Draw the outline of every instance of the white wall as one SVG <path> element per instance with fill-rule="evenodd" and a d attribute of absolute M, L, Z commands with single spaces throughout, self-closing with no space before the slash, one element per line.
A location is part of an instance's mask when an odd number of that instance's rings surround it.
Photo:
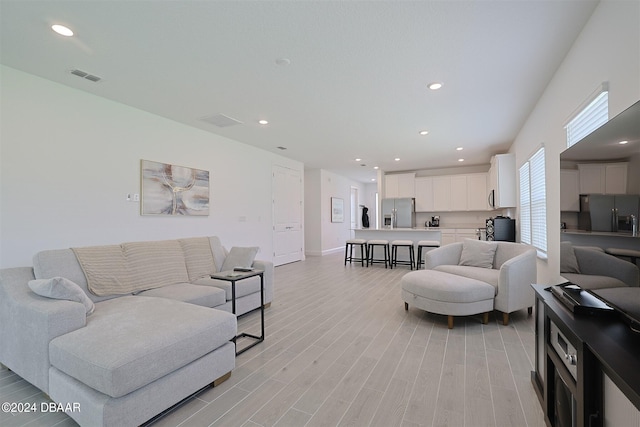
<path fill-rule="evenodd" d="M 2 109 L 0 143 L 1 154 L 0 203 L 2 210 L 0 218 L 0 267 L 31 265 L 31 258 L 38 250 L 118 243 L 127 241 L 156 240 L 193 236 L 218 235 L 225 246 L 257 245 L 262 249 L 257 258 L 271 260 L 273 252 L 271 178 L 273 165 L 277 164 L 302 171 L 301 163 L 108 100 L 3 66 L 1 72 Z M 140 159 L 183 165 L 210 171 L 210 215 L 206 217 L 164 217 L 139 215 L 139 204 L 125 201 L 126 193 L 140 193 Z"/>
<path fill-rule="evenodd" d="M 603 0 L 598 6 L 536 105 L 516 139 L 510 151 L 516 153 L 516 163 L 519 168 L 541 143 L 545 143 L 546 167 L 548 261 L 539 261 L 538 283 L 556 283 L 559 279 L 560 205 L 559 183 L 560 177 L 559 155 L 566 147 L 566 137 L 563 126 L 571 115 L 602 82 L 609 81 L 609 117 L 613 117 L 640 99 L 640 3 L 636 1 Z"/>
<path fill-rule="evenodd" d="M 305 226 L 305 254 L 310 255 L 318 255 L 322 254 L 322 231 L 321 178 L 321 169 L 310 169 L 305 171 L 304 179 L 305 187 L 304 191 L 305 195 L 304 201 L 305 209 L 305 216 L 304 220 Z"/>
<path fill-rule="evenodd" d="M 352 187 L 358 188 L 359 204 L 363 204 L 365 191 L 364 184 L 354 181 L 326 170 L 319 169 L 305 170 L 305 254 L 309 256 L 319 256 L 344 250 L 345 241 L 351 237 L 351 226 L 350 222 L 351 214 L 350 200 Z M 331 197 L 344 199 L 344 222 L 331 223 Z M 308 209 L 309 205 L 320 208 L 318 209 Z"/>

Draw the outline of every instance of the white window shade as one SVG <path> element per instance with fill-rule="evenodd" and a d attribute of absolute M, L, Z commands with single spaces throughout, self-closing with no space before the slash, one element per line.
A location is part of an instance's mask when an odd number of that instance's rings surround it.
<path fill-rule="evenodd" d="M 532 245 L 544 252 L 547 252 L 546 207 L 545 163 L 545 153 L 544 148 L 540 148 L 530 159 L 530 178 L 531 220 L 531 237 Z"/>
<path fill-rule="evenodd" d="M 568 123 L 565 127 L 567 135 L 567 146 L 570 147 L 601 126 L 608 121 L 608 91 L 605 84 L 603 88 L 588 105 L 576 114 Z"/>
<path fill-rule="evenodd" d="M 530 244 L 537 248 L 541 252 L 546 253 L 547 249 L 546 228 L 546 196 L 545 173 L 545 154 L 544 147 L 541 147 L 530 159 L 521 166 L 519 170 L 520 186 L 520 239 L 522 243 Z"/>
<path fill-rule="evenodd" d="M 520 239 L 522 243 L 531 244 L 531 213 L 530 206 L 531 208 L 529 185 L 529 162 L 525 162 L 521 167 L 519 171 L 520 179 Z"/>

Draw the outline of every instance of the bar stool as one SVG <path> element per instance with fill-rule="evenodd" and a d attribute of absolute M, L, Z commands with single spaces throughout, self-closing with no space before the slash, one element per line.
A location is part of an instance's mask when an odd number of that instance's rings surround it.
<path fill-rule="evenodd" d="M 424 265 L 424 261 L 422 258 L 422 249 L 425 248 L 435 248 L 440 246 L 440 242 L 439 241 L 429 240 L 422 240 L 418 242 L 418 252 L 416 266 L 417 271 L 423 263 Z"/>
<path fill-rule="evenodd" d="M 390 260 L 389 240 L 368 240 L 367 244 L 368 264 L 380 263 L 384 262 L 386 269 L 388 263 L 391 269 L 392 267 Z M 384 259 L 374 259 L 374 248 L 377 246 L 382 246 L 384 251 Z"/>
<path fill-rule="evenodd" d="M 368 267 L 368 260 L 367 241 L 364 239 L 346 239 L 345 255 L 344 264 L 346 266 L 348 260 L 351 265 L 351 261 L 359 261 L 364 268 L 364 262 L 366 261 Z M 360 246 L 360 258 L 353 258 L 353 246 Z"/>
<path fill-rule="evenodd" d="M 414 254 L 414 245 L 413 241 L 409 240 L 395 240 L 391 242 L 391 260 L 392 268 L 397 266 L 397 264 L 408 265 L 410 266 L 411 270 L 413 270 L 414 263 L 415 259 Z M 409 251 L 409 261 L 397 261 L 397 255 L 398 247 L 407 247 Z"/>

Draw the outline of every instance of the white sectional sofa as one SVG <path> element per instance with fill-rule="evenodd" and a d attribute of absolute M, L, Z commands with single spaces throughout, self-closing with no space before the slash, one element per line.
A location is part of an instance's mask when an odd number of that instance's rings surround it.
<path fill-rule="evenodd" d="M 67 413 L 82 426 L 127 426 L 139 425 L 209 384 L 224 381 L 235 367 L 235 347 L 232 340 L 237 334 L 236 316 L 231 313 L 231 290 L 228 282 L 211 279 L 210 274 L 231 268 L 252 258 L 249 248 L 233 248 L 227 253 L 216 236 L 174 240 L 126 243 L 119 245 L 42 251 L 34 256 L 34 266 L 0 270 L 0 362 L 46 393 L 57 403 L 79 405 L 80 410 Z M 260 277 L 255 277 L 236 283 L 236 314 L 242 314 L 260 307 Z M 273 263 L 253 260 L 252 266 L 264 270 L 265 306 L 273 300 Z"/>

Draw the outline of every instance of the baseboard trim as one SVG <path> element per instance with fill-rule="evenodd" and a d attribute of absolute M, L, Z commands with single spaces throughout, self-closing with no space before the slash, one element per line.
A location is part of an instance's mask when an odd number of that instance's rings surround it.
<path fill-rule="evenodd" d="M 307 256 L 323 256 L 341 252 L 344 252 L 344 247 L 337 247 L 339 248 L 334 248 L 326 250 L 320 251 L 309 251 L 305 252 L 306 257 Z"/>

